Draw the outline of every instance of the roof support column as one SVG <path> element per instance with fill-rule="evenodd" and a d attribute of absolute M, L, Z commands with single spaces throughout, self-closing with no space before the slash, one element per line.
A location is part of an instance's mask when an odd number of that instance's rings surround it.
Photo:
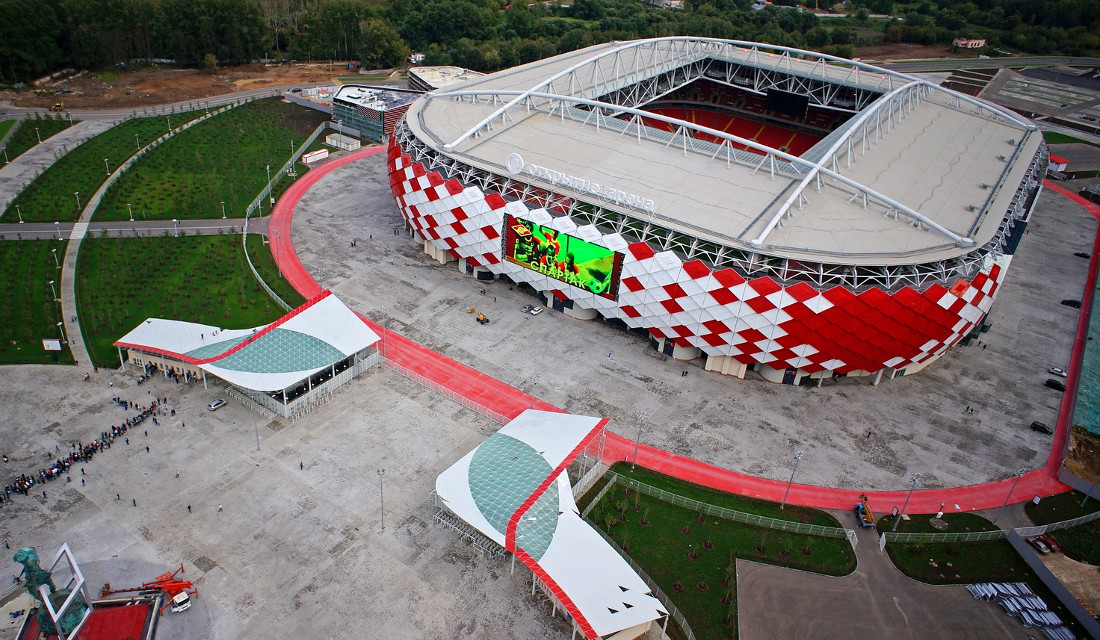
<path fill-rule="evenodd" d="M 126 370 L 126 361 L 123 357 L 121 349 L 121 347 L 117 347 L 118 351 L 119 358 L 122 366 L 122 369 Z"/>

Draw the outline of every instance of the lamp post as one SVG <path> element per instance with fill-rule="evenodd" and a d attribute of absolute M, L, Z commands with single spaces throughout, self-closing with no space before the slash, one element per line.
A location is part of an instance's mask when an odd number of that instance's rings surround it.
<path fill-rule="evenodd" d="M 178 219 L 172 219 L 173 226 L 174 230 L 174 237 L 178 237 L 179 226 L 179 222 Z"/>
<path fill-rule="evenodd" d="M 60 231 L 59 221 L 55 221 L 55 229 L 58 235 L 58 241 L 62 240 L 62 235 Z"/>
<path fill-rule="evenodd" d="M 1000 516 L 1011 497 L 1021 477 L 1027 472 L 1027 468 L 1019 467 L 1016 472 L 1014 480 L 1005 499 L 992 522 L 996 524 Z"/>
<path fill-rule="evenodd" d="M 172 130 L 170 118 L 170 114 L 165 117 L 167 117 L 168 127 L 168 132 L 170 133 Z"/>
<path fill-rule="evenodd" d="M 135 133 L 135 139 L 136 147 L 139 151 L 141 149 L 139 134 Z"/>
<path fill-rule="evenodd" d="M 381 532 L 385 532 L 384 521 L 384 503 L 383 480 L 385 469 L 381 468 L 376 471 L 379 477 L 380 499 L 380 516 Z"/>
<path fill-rule="evenodd" d="M 64 325 L 63 321 L 56 323 L 60 331 L 63 343 L 67 344 L 68 341 L 64 329 Z"/>
<path fill-rule="evenodd" d="M 42 143 L 38 127 L 35 127 L 36 135 L 39 145 L 40 144 Z"/>
<path fill-rule="evenodd" d="M 127 203 L 127 205 L 129 213 L 130 221 L 134 223 L 134 219 L 132 211 L 132 207 L 131 203 Z"/>
<path fill-rule="evenodd" d="M 48 283 L 51 289 L 52 294 L 55 301 L 57 300 L 57 296 L 55 286 L 54 287 L 55 281 L 51 279 Z"/>
<path fill-rule="evenodd" d="M 76 199 L 77 207 L 78 212 L 81 208 L 81 204 L 79 196 L 79 191 L 73 192 Z"/>
<path fill-rule="evenodd" d="M 106 173 L 108 177 L 110 176 L 111 172 L 110 173 L 109 163 L 107 158 L 104 158 L 105 165 L 106 169 Z"/>
<path fill-rule="evenodd" d="M 646 423 L 650 416 L 649 412 L 643 409 L 637 416 L 638 428 L 631 468 L 632 472 L 635 468 L 640 444 L 640 439 Z"/>
<path fill-rule="evenodd" d="M 536 398 L 535 397 L 535 391 L 539 381 L 539 377 L 537 373 L 531 376 L 528 382 L 528 392 L 530 404 L 529 408 L 533 410 L 535 405 Z"/>
<path fill-rule="evenodd" d="M 382 350 L 381 355 L 385 358 L 386 337 L 387 329 L 386 331 L 387 323 L 387 307 L 382 307 L 380 311 L 381 315 L 382 323 Z"/>
<path fill-rule="evenodd" d="M 50 250 L 54 259 L 56 268 L 60 269 L 60 265 L 58 260 L 57 257 L 57 250 L 58 249 L 54 248 Z"/>
<path fill-rule="evenodd" d="M 898 515 L 895 519 L 892 531 L 896 531 L 911 497 L 915 489 L 923 479 L 922 474 L 913 474 L 911 478 L 911 487 L 906 499 Z"/>
<path fill-rule="evenodd" d="M 24 222 L 21 216 L 21 208 L 19 204 L 16 204 L 17 212 L 19 218 L 19 222 L 20 224 L 24 223 Z"/>
<path fill-rule="evenodd" d="M 782 501 L 780 506 L 781 510 L 785 508 L 785 503 L 789 494 L 795 475 L 797 472 L 799 465 L 801 459 L 806 452 L 803 450 L 798 450 L 795 454 L 795 460 L 793 469 Z"/>
<path fill-rule="evenodd" d="M 8 158 L 6 150 L 6 146 L 5 146 L 1 149 L 4 155 L 5 160 L 5 164 L 10 164 L 10 160 Z"/>
<path fill-rule="evenodd" d="M 226 220 L 225 202 L 223 201 L 222 200 L 221 204 L 223 216 L 221 217 Z"/>

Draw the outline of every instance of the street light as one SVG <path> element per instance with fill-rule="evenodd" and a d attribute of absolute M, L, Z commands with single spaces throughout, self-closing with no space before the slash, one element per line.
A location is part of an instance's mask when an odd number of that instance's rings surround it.
<path fill-rule="evenodd" d="M 383 480 L 385 469 L 380 467 L 377 471 L 379 477 L 380 497 L 380 512 L 381 532 L 385 532 L 384 521 L 384 503 Z"/>
<path fill-rule="evenodd" d="M 530 409 L 534 409 L 536 399 L 535 396 L 535 391 L 539 381 L 539 377 L 537 373 L 531 376 L 528 382 L 528 392 L 530 403 Z"/>
<path fill-rule="evenodd" d="M 40 136 L 39 129 L 40 128 L 36 127 L 35 126 L 36 136 L 40 145 L 42 141 Z"/>
<path fill-rule="evenodd" d="M 172 219 L 172 221 L 174 229 L 174 237 L 178 237 L 179 223 L 178 219 Z"/>
<path fill-rule="evenodd" d="M 62 241 L 62 235 L 60 231 L 59 221 L 55 221 L 55 229 L 58 235 L 59 242 L 61 239 Z"/>
<path fill-rule="evenodd" d="M 68 342 L 64 329 L 64 325 L 63 320 L 62 322 L 58 322 L 57 325 L 59 328 L 61 333 L 62 341 L 63 343 L 67 344 Z"/>
<path fill-rule="evenodd" d="M 644 427 L 650 416 L 649 412 L 643 409 L 637 416 L 638 429 L 635 444 L 635 448 L 631 468 L 632 472 L 635 468 L 640 444 L 640 440 Z"/>
<path fill-rule="evenodd" d="M 6 150 L 6 146 L 2 147 L 1 149 L 4 155 L 5 160 L 5 164 L 10 164 L 10 160 L 8 158 Z"/>
<path fill-rule="evenodd" d="M 904 513 L 912 494 L 919 483 L 923 481 L 923 476 L 920 474 L 913 474 L 910 481 L 912 482 L 910 490 L 900 512 L 895 519 L 892 531 L 896 531 Z"/>
<path fill-rule="evenodd" d="M 271 180 L 270 175 L 270 164 L 268 164 L 266 165 L 267 177 L 268 182 L 269 184 Z"/>
<path fill-rule="evenodd" d="M 109 159 L 105 158 L 104 159 L 107 174 L 108 178 L 111 174 L 109 166 L 108 160 Z"/>
<path fill-rule="evenodd" d="M 1012 484 L 1006 497 L 1004 502 L 998 510 L 997 514 L 992 522 L 996 524 L 1004 508 L 1007 504 L 1020 479 L 1027 471 L 1023 466 L 1017 469 L 1015 475 L 1015 479 Z"/>
<path fill-rule="evenodd" d="M 129 213 L 130 221 L 134 223 L 134 219 L 132 211 L 132 207 L 131 203 L 127 203 L 127 205 Z"/>
<path fill-rule="evenodd" d="M 281 251 L 280 232 L 277 228 L 274 231 L 276 242 L 276 260 L 279 271 L 279 277 L 282 278 L 281 261 Z"/>
<path fill-rule="evenodd" d="M 75 191 L 74 194 L 77 204 L 77 210 L 79 211 L 81 208 L 81 203 L 79 197 L 79 191 Z"/>
<path fill-rule="evenodd" d="M 57 296 L 55 286 L 54 287 L 55 281 L 51 279 L 48 283 L 51 289 L 52 294 L 55 301 L 58 299 Z"/>
<path fill-rule="evenodd" d="M 168 128 L 169 134 L 172 130 L 170 118 L 170 115 L 171 114 L 167 115 Z"/>
<path fill-rule="evenodd" d="M 803 450 L 798 450 L 795 454 L 795 461 L 791 476 L 790 477 L 787 488 L 780 506 L 781 510 L 785 508 L 785 504 L 790 490 L 801 459 L 806 452 Z"/>
<path fill-rule="evenodd" d="M 51 253 L 52 253 L 56 268 L 60 269 L 60 265 L 56 254 L 57 254 L 57 250 L 58 249 L 55 248 L 51 249 Z"/>
<path fill-rule="evenodd" d="M 21 208 L 19 204 L 16 204 L 17 212 L 19 218 L 19 222 L 20 224 L 24 223 L 24 221 L 21 216 Z"/>
<path fill-rule="evenodd" d="M 223 201 L 222 200 L 221 204 L 223 216 L 222 215 L 223 219 L 226 219 L 225 202 Z"/>
<path fill-rule="evenodd" d="M 136 147 L 139 151 L 141 149 L 139 134 L 135 133 L 135 139 Z"/>
<path fill-rule="evenodd" d="M 385 357 L 386 338 L 387 314 L 387 307 L 382 307 L 380 311 L 381 315 L 382 323 L 382 349 L 381 356 Z"/>

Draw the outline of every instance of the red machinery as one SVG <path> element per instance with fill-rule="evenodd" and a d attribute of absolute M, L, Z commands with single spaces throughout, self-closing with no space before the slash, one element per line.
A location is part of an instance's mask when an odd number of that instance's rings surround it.
<path fill-rule="evenodd" d="M 104 584 L 100 596 L 105 597 L 115 594 L 134 592 L 153 592 L 160 591 L 166 594 L 169 602 L 160 610 L 170 607 L 172 612 L 180 612 L 190 607 L 190 595 L 197 595 L 197 590 L 190 581 L 176 579 L 178 575 L 185 570 L 182 563 L 176 571 L 165 573 L 151 581 L 144 583 L 139 587 L 116 589 L 112 589 L 110 583 Z"/>

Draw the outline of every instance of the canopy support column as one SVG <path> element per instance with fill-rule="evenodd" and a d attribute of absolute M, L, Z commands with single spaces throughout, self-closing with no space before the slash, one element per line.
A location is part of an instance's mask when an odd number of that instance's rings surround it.
<path fill-rule="evenodd" d="M 121 361 L 122 369 L 126 370 L 126 361 L 123 357 L 121 349 L 121 347 L 117 347 L 120 361 Z"/>

